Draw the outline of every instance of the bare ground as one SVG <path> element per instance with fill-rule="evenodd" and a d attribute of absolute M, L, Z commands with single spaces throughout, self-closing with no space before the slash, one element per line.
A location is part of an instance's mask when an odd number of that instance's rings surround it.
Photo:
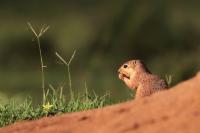
<path fill-rule="evenodd" d="M 170 89 L 153 95 L 149 97 L 115 105 L 83 112 L 74 113 L 51 117 L 42 118 L 38 120 L 32 121 L 19 122 L 9 126 L 0 129 L 0 133 L 30 133 L 34 132 L 43 133 L 103 133 L 157 133 L 200 133 L 200 72 L 195 77 L 187 81 L 181 83 Z"/>

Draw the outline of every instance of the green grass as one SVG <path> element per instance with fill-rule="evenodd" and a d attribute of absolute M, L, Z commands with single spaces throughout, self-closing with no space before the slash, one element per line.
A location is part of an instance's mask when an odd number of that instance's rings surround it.
<path fill-rule="evenodd" d="M 12 101 L 8 104 L 4 105 L 0 105 L 0 127 L 2 127 L 19 121 L 28 120 L 34 120 L 42 117 L 47 116 L 59 115 L 65 113 L 81 111 L 90 109 L 99 108 L 100 108 L 106 105 L 111 104 L 111 102 L 108 96 L 108 95 L 103 96 L 99 97 L 94 93 L 87 93 L 87 90 L 83 96 L 78 96 L 72 100 L 67 101 L 65 96 L 62 94 L 61 96 L 61 88 L 60 91 L 51 90 L 46 98 L 46 104 L 40 105 L 33 107 L 32 101 L 31 98 L 27 98 L 24 102 L 24 103 L 19 104 Z"/>
<path fill-rule="evenodd" d="M 44 65 L 42 51 L 40 41 L 40 39 L 43 35 L 49 28 L 49 26 L 43 26 L 38 33 L 36 31 L 32 26 L 30 23 L 28 23 L 29 29 L 33 32 L 34 36 L 37 41 L 40 58 L 41 74 L 41 87 L 43 94 L 41 94 L 42 100 L 41 104 L 34 107 L 33 103 L 31 98 L 27 98 L 24 102 L 20 104 L 15 102 L 14 100 L 11 100 L 10 103 L 4 105 L 0 105 L 0 127 L 2 127 L 19 121 L 28 120 L 33 120 L 46 116 L 50 116 L 57 115 L 69 112 L 74 112 L 103 107 L 104 106 L 112 103 L 110 99 L 107 94 L 103 96 L 97 96 L 94 92 L 92 93 L 88 92 L 88 88 L 85 82 L 85 94 L 83 95 L 75 95 L 72 88 L 72 84 L 70 70 L 70 65 L 76 53 L 75 50 L 68 62 L 56 52 L 56 57 L 57 55 L 58 59 L 62 61 L 66 67 L 68 80 L 66 80 L 66 83 L 68 83 L 70 92 L 69 91 L 70 97 L 69 101 L 68 99 L 67 101 L 67 95 L 63 93 L 63 89 L 67 89 L 66 85 L 65 84 L 60 87 L 56 89 L 51 85 L 47 86 L 45 82 L 45 76 L 44 76 L 46 66 Z"/>

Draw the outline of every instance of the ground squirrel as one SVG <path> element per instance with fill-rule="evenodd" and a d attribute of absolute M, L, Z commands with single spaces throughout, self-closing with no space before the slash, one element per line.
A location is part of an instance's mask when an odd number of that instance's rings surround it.
<path fill-rule="evenodd" d="M 131 89 L 136 89 L 136 93 L 135 98 L 138 98 L 148 96 L 156 92 L 163 90 L 167 88 L 167 85 L 165 81 L 159 77 L 151 73 L 142 62 L 141 60 L 132 60 L 125 63 L 120 67 L 118 71 L 119 73 L 119 79 L 123 80 L 127 86 Z"/>

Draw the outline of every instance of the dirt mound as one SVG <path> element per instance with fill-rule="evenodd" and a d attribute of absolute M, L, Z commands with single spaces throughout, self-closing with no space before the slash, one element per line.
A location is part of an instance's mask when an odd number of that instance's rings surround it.
<path fill-rule="evenodd" d="M 82 112 L 67 114 L 59 116 L 44 118 L 35 121 L 23 122 L 17 123 L 0 129 L 0 133 L 7 133 L 16 132 L 24 133 L 37 132 L 41 133 L 43 132 L 48 133 L 52 132 L 67 133 L 89 133 L 87 132 L 96 133 L 131 133 L 135 132 L 142 133 L 179 133 L 177 132 L 184 133 L 200 133 L 200 72 L 197 76 L 189 80 L 179 84 L 171 89 L 153 95 L 142 99 L 134 100 L 129 102 L 98 109 Z"/>

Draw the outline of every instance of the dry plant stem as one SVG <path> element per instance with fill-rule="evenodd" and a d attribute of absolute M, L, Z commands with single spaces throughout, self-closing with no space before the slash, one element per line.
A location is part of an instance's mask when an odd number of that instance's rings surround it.
<path fill-rule="evenodd" d="M 88 95 L 88 89 L 86 81 L 85 83 L 85 89 L 86 101 L 88 101 L 89 100 Z"/>
<path fill-rule="evenodd" d="M 63 87 L 60 88 L 60 94 L 59 96 L 60 102 L 63 96 Z"/>
<path fill-rule="evenodd" d="M 72 86 L 71 77 L 70 68 L 68 64 L 67 66 L 68 76 L 69 82 L 68 80 L 69 84 L 70 92 L 71 100 L 75 99 L 74 98 L 74 96 L 72 90 Z"/>
<path fill-rule="evenodd" d="M 44 105 L 46 100 L 45 87 L 45 80 L 44 71 L 44 67 L 47 67 L 45 66 L 44 65 L 43 58 L 41 49 L 40 38 L 49 28 L 49 26 L 47 26 L 43 25 L 42 28 L 41 28 L 39 33 L 36 33 L 35 29 L 32 27 L 31 23 L 27 22 L 29 23 L 27 23 L 30 29 L 33 33 L 37 39 L 38 46 L 40 57 L 41 71 L 42 86 L 43 94 L 43 103 Z"/>
<path fill-rule="evenodd" d="M 71 100 L 74 100 L 74 95 L 72 89 L 72 83 L 70 69 L 70 65 L 76 53 L 76 50 L 75 50 L 72 55 L 69 61 L 68 62 L 63 59 L 57 52 L 55 53 L 58 58 L 67 66 L 68 80 L 70 92 Z"/>
<path fill-rule="evenodd" d="M 76 51 L 74 51 L 67 65 L 68 74 L 69 82 L 69 86 L 70 90 L 71 100 L 74 100 L 74 97 L 72 89 L 72 83 L 70 70 L 70 66 L 71 62 L 73 59 L 75 55 Z"/>
<path fill-rule="evenodd" d="M 42 55 L 40 42 L 40 38 L 38 37 L 37 36 L 38 47 L 40 56 L 41 70 L 42 86 L 43 92 L 44 95 L 45 93 L 45 89 L 44 91 L 45 87 L 45 82 L 44 69 L 45 66 L 44 65 Z M 45 99 L 44 101 L 45 98 L 43 94 L 43 103 L 44 105 Z"/>

